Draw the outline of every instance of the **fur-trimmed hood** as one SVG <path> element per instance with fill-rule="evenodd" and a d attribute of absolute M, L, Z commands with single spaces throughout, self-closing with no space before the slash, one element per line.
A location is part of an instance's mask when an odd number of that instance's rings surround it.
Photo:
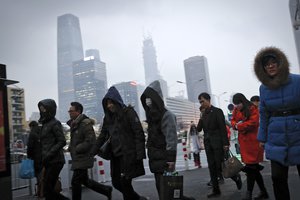
<path fill-rule="evenodd" d="M 285 84 L 288 82 L 289 72 L 289 63 L 285 54 L 279 48 L 273 47 L 266 47 L 262 49 L 261 49 L 257 54 L 254 61 L 254 70 L 257 77 L 260 82 L 264 85 L 271 89 L 276 89 Z M 277 61 L 278 61 L 278 75 L 274 77 L 270 77 L 266 72 L 262 63 L 263 63 L 263 59 L 266 55 L 270 55 L 270 54 L 275 56 Z"/>

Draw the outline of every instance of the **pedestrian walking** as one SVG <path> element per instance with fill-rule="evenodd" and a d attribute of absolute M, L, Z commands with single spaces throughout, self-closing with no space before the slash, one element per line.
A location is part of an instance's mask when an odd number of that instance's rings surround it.
<path fill-rule="evenodd" d="M 177 128 L 176 118 L 174 114 L 170 111 L 165 108 L 163 98 L 162 92 L 159 81 L 154 81 L 147 87 L 141 96 L 141 102 L 145 111 L 146 115 L 146 119 L 148 124 L 148 135 L 147 146 L 149 162 L 150 171 L 154 174 L 157 191 L 159 196 L 162 191 L 160 191 L 160 181 L 165 171 L 171 172 L 175 172 L 175 168 L 177 149 Z M 183 200 L 193 200 L 193 198 L 185 197 L 184 195 Z"/>
<path fill-rule="evenodd" d="M 199 132 L 203 130 L 204 132 L 204 144 L 207 157 L 208 166 L 210 174 L 212 186 L 213 188 L 212 192 L 207 195 L 208 198 L 216 197 L 221 195 L 221 190 L 220 192 L 218 177 L 222 177 L 221 170 L 221 164 L 224 159 L 225 152 L 229 150 L 229 142 L 227 134 L 224 115 L 222 110 L 213 106 L 210 101 L 210 95 L 204 92 L 199 95 L 198 100 L 204 110 L 205 110 L 198 122 L 197 129 Z M 236 183 L 238 189 L 241 189 L 242 185 L 241 178 L 239 174 L 238 174 L 232 178 Z"/>
<path fill-rule="evenodd" d="M 70 105 L 69 111 L 70 120 L 66 123 L 70 126 L 71 138 L 69 149 L 72 160 L 72 165 L 71 170 L 73 170 L 72 181 L 71 180 L 72 188 L 72 200 L 81 200 L 82 192 L 82 184 L 87 187 L 97 192 L 106 196 L 108 200 L 111 200 L 112 191 L 112 187 L 97 182 L 93 180 L 88 178 L 88 169 L 93 167 L 94 161 L 94 156 L 92 153 L 93 149 L 96 139 L 95 133 L 93 127 L 94 121 L 86 116 L 83 112 L 83 106 L 78 102 L 71 102 Z"/>
<path fill-rule="evenodd" d="M 41 126 L 40 128 L 38 122 L 33 120 L 29 124 L 30 131 L 27 146 L 27 156 L 28 158 L 33 160 L 34 162 L 34 169 L 36 180 L 36 184 L 38 187 L 40 179 L 40 174 L 42 170 L 42 158 L 41 149 L 42 151 L 40 136 L 41 138 Z"/>
<path fill-rule="evenodd" d="M 277 200 L 281 199 L 289 200 L 290 196 L 288 182 L 288 174 L 289 166 L 300 165 L 300 96 L 300 76 L 289 72 L 289 63 L 287 58 L 283 51 L 275 47 L 265 47 L 259 51 L 255 57 L 254 66 L 254 70 L 258 80 L 262 83 L 260 87 L 260 106 L 259 110 L 260 114 L 260 124 L 258 138 L 265 150 L 267 159 L 271 160 L 271 169 L 274 193 Z"/>
<path fill-rule="evenodd" d="M 253 198 L 257 200 L 262 199 L 267 199 L 269 196 L 267 192 L 266 188 L 264 184 L 263 178 L 260 172 L 263 168 L 259 163 L 263 161 L 263 148 L 259 144 L 257 138 L 259 123 L 259 112 L 257 106 L 250 102 L 244 95 L 240 93 L 236 93 L 233 97 L 233 102 L 235 106 L 232 117 L 231 122 L 233 129 L 238 130 L 238 139 L 240 146 L 241 157 L 243 162 L 245 165 L 243 171 L 246 172 L 247 178 L 247 191 L 245 196 L 242 200 L 252 200 L 252 194 L 255 182 L 258 184 L 260 191 L 259 195 Z"/>
<path fill-rule="evenodd" d="M 250 100 L 251 102 L 259 108 L 260 99 L 258 95 L 255 95 L 251 97 Z"/>
<path fill-rule="evenodd" d="M 46 200 L 57 200 L 70 199 L 57 192 L 55 192 L 55 186 L 57 182 L 60 172 L 64 166 L 65 160 L 63 150 L 63 148 L 66 144 L 66 142 L 61 123 L 55 118 L 56 112 L 56 102 L 52 99 L 44 99 L 39 102 L 38 106 L 40 113 L 40 117 L 39 121 L 42 125 L 41 132 L 41 142 L 42 150 L 41 148 L 42 160 L 42 165 L 44 173 L 42 181 L 43 181 L 43 192 Z"/>
<path fill-rule="evenodd" d="M 117 89 L 113 86 L 111 86 L 102 101 L 102 103 L 105 115 L 101 131 L 96 143 L 96 147 L 100 148 L 109 137 L 111 147 L 110 152 L 111 154 L 110 159 L 112 183 L 114 187 L 122 193 L 124 200 L 146 200 L 146 198 L 136 193 L 132 185 L 132 179 L 144 175 L 145 172 L 142 160 L 146 158 L 145 151 L 145 136 L 138 116 L 133 107 L 125 105 Z"/>
<path fill-rule="evenodd" d="M 201 168 L 201 162 L 200 158 L 201 146 L 200 142 L 199 133 L 195 124 L 192 120 L 189 132 L 190 137 L 191 141 L 191 150 L 193 153 L 194 163 L 195 167 Z"/>

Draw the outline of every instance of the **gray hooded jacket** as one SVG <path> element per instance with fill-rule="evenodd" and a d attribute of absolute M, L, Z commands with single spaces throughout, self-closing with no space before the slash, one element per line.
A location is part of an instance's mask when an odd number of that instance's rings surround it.
<path fill-rule="evenodd" d="M 146 103 L 146 98 L 151 98 L 153 102 L 158 108 L 159 112 L 157 117 L 161 119 L 159 123 L 150 122 L 147 116 L 148 126 L 148 139 L 147 143 L 150 168 L 151 172 L 156 173 L 161 173 L 165 170 L 167 166 L 167 162 L 176 162 L 177 141 L 176 116 L 170 111 L 165 108 L 163 98 L 162 92 L 159 81 L 154 81 L 146 88 L 141 97 L 141 101 L 147 115 L 149 115 L 150 110 Z"/>

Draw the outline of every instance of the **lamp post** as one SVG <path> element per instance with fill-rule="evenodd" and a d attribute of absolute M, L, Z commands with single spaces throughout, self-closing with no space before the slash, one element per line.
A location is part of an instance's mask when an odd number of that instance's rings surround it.
<path fill-rule="evenodd" d="M 220 99 L 221 96 L 227 93 L 228 92 L 223 92 L 217 95 L 215 94 L 210 94 L 216 97 L 218 101 L 218 105 L 220 109 L 221 108 L 221 104 Z"/>

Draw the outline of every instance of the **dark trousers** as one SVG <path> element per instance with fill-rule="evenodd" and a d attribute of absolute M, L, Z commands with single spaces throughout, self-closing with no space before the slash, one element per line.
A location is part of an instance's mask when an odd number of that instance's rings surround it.
<path fill-rule="evenodd" d="M 56 164 L 49 165 L 45 167 L 44 182 L 44 192 L 45 200 L 58 200 L 69 199 L 58 193 L 57 193 L 54 191 L 55 185 L 58 179 L 59 175 L 60 172 L 63 167 L 64 164 L 58 163 Z"/>
<path fill-rule="evenodd" d="M 259 170 L 258 164 L 246 164 L 245 168 L 248 170 L 246 170 L 247 180 L 247 191 L 251 192 L 252 193 L 255 183 L 256 181 L 261 192 L 266 192 L 266 189 L 264 183 L 263 178 Z"/>
<path fill-rule="evenodd" d="M 275 161 L 271 161 L 271 172 L 272 176 L 273 186 L 274 193 L 276 200 L 290 200 L 290 196 L 288 184 L 288 173 L 289 167 L 287 166 L 285 166 Z"/>
<path fill-rule="evenodd" d="M 224 158 L 224 152 L 222 148 L 212 148 L 211 145 L 207 144 L 205 144 L 205 149 L 207 157 L 208 166 L 211 179 L 214 191 L 219 189 L 218 178 L 218 177 L 222 177 L 221 170 L 221 164 Z"/>
<path fill-rule="evenodd" d="M 161 173 L 154 173 L 156 187 L 158 194 L 159 198 L 160 196 L 160 180 L 163 174 Z"/>
<path fill-rule="evenodd" d="M 91 189 L 97 192 L 106 196 L 110 193 L 108 186 L 101 184 L 91 179 L 89 179 L 87 171 L 87 169 L 75 169 L 73 173 L 72 180 L 72 200 L 81 200 L 82 188 L 81 186 L 82 184 Z"/>
<path fill-rule="evenodd" d="M 112 181 L 112 185 L 123 194 L 123 199 L 126 200 L 139 200 L 140 196 L 134 191 L 132 184 L 132 179 L 128 178 L 125 177 L 124 172 L 122 165 L 122 157 L 112 157 L 111 162 L 111 171 Z"/>

